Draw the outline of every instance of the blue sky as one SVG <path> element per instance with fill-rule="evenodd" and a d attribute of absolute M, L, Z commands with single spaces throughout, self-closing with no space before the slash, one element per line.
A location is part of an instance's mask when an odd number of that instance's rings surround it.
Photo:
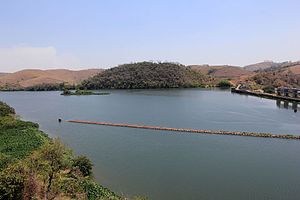
<path fill-rule="evenodd" d="M 256 62 L 267 60 L 281 61 L 292 60 L 300 60 L 300 0 L 242 0 L 238 1 L 228 0 L 150 0 L 146 1 L 138 0 L 84 0 L 80 1 L 72 0 L 38 0 L 1 0 L 0 5 L 0 71 L 14 71 L 26 68 L 64 68 L 77 69 L 98 67 L 103 68 L 113 67 L 118 64 L 146 60 L 179 62 L 185 64 L 228 64 L 241 66 Z"/>

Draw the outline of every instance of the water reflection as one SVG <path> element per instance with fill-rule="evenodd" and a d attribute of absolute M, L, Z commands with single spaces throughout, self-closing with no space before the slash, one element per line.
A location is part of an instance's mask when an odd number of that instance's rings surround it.
<path fill-rule="evenodd" d="M 297 102 L 292 102 L 281 100 L 276 100 L 276 104 L 278 108 L 291 109 L 296 113 L 298 110 L 299 103 Z"/>

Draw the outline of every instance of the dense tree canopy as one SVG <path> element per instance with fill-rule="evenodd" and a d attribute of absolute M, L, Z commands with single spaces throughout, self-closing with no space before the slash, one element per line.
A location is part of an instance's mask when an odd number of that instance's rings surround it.
<path fill-rule="evenodd" d="M 228 88 L 232 86 L 233 85 L 229 82 L 231 81 L 226 80 L 222 80 L 216 85 L 219 87 L 224 88 Z"/>
<path fill-rule="evenodd" d="M 15 114 L 15 110 L 11 107 L 9 106 L 5 103 L 0 101 L 0 117 L 2 117 L 7 116 L 11 114 Z"/>
<path fill-rule="evenodd" d="M 84 176 L 88 176 L 92 175 L 92 167 L 93 165 L 89 159 L 85 156 L 80 156 L 76 157 L 73 161 L 73 167 L 78 168 L 80 171 Z"/>
<path fill-rule="evenodd" d="M 82 82 L 81 88 L 88 89 L 136 89 L 159 88 L 172 88 L 195 87 L 201 87 L 205 82 L 205 76 L 183 65 L 174 63 L 163 63 L 143 62 L 138 63 L 128 64 L 121 65 L 117 67 L 109 69 L 89 79 Z"/>

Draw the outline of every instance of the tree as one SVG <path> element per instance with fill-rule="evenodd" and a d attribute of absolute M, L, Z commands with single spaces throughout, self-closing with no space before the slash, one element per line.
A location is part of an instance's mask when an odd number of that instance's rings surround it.
<path fill-rule="evenodd" d="M 71 95 L 72 93 L 69 89 L 65 88 L 64 89 L 62 95 Z"/>
<path fill-rule="evenodd" d="M 269 94 L 275 93 L 275 88 L 272 86 L 265 86 L 264 88 L 263 86 L 263 91 L 266 93 L 271 93 Z"/>
<path fill-rule="evenodd" d="M 92 167 L 93 165 L 91 161 L 85 156 L 80 156 L 78 157 L 77 157 L 73 160 L 74 164 L 73 162 L 73 167 L 75 167 L 79 168 L 80 172 L 84 175 L 82 176 L 88 176 L 92 175 Z"/>
<path fill-rule="evenodd" d="M 232 84 L 227 80 L 222 80 L 216 85 L 219 87 L 224 88 L 228 88 L 232 86 Z"/>
<path fill-rule="evenodd" d="M 7 200 L 22 199 L 22 194 L 24 189 L 25 177 L 27 172 L 26 171 L 25 167 L 19 164 L 16 164 L 11 166 L 0 172 L 0 200 Z"/>
<path fill-rule="evenodd" d="M 0 117 L 6 116 L 11 114 L 15 114 L 15 110 L 11 107 L 5 103 L 0 101 Z"/>
<path fill-rule="evenodd" d="M 48 175 L 48 183 L 46 193 L 47 199 L 49 199 L 49 197 L 51 190 L 53 180 L 60 170 L 63 170 L 69 167 L 71 162 L 71 152 L 66 150 L 65 146 L 56 139 L 54 140 L 48 144 L 44 145 L 42 149 L 41 150 L 41 158 L 46 161 L 47 161 L 50 166 L 50 169 Z"/>

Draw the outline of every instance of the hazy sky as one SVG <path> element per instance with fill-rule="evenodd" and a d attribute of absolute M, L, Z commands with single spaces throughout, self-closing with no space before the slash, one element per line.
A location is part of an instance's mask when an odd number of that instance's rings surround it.
<path fill-rule="evenodd" d="M 221 64 L 244 65 L 260 61 L 269 60 L 281 61 L 290 60 L 300 60 L 300 0 L 175 0 L 81 0 L 44 0 L 1 0 L 0 5 L 0 71 L 7 72 L 28 68 L 66 68 L 75 69 L 101 67 L 106 68 L 119 64 L 137 61 L 151 60 L 156 61 L 172 61 L 187 64 Z"/>

